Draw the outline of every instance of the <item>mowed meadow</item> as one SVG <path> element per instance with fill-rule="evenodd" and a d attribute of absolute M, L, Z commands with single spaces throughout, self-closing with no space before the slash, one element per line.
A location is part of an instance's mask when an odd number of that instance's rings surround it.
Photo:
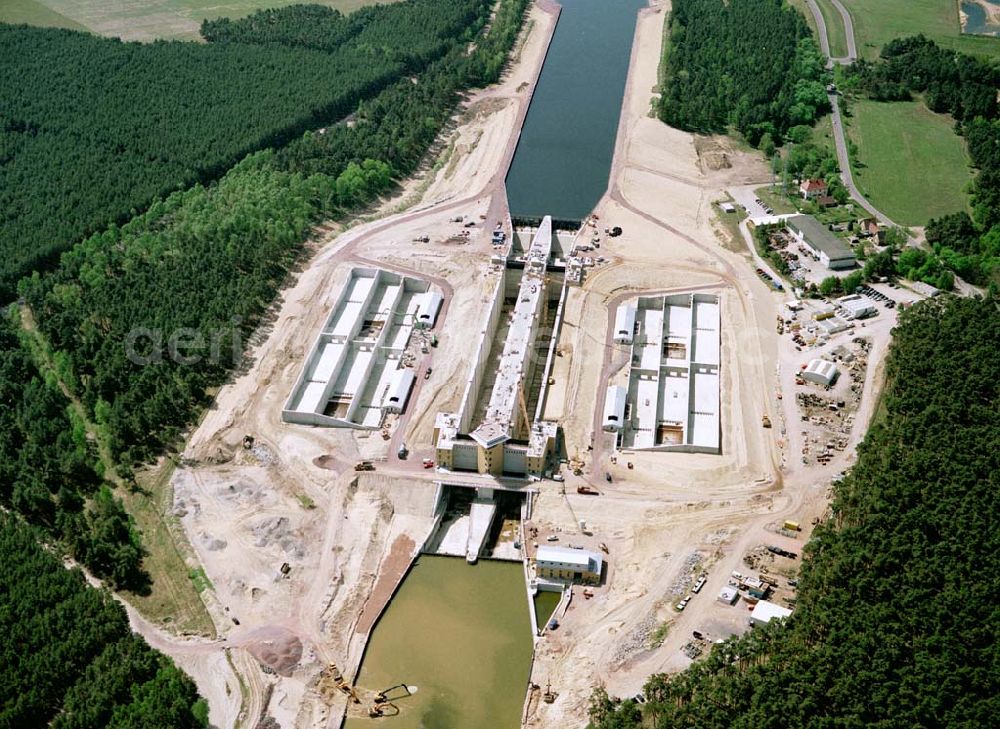
<path fill-rule="evenodd" d="M 201 20 L 221 17 L 241 18 L 263 8 L 278 8 L 301 3 L 301 0 L 10 0 L 4 0 L 0 5 L 0 22 L 23 23 L 48 27 L 62 27 L 78 30 L 89 30 L 97 34 L 129 40 L 150 41 L 156 39 L 198 40 Z M 367 5 L 389 3 L 397 0 L 308 0 L 312 4 L 324 5 L 348 13 Z"/>

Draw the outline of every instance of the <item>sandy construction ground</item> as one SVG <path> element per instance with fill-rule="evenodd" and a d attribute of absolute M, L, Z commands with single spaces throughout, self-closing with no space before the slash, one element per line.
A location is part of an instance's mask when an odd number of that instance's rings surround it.
<path fill-rule="evenodd" d="M 457 407 L 496 274 L 490 267 L 489 231 L 506 213 L 504 178 L 554 24 L 555 9 L 542 3 L 533 8 L 510 71 L 501 83 L 471 98 L 438 148 L 434 164 L 356 225 L 317 236 L 308 259 L 275 305 L 270 325 L 255 335 L 244 371 L 226 386 L 190 438 L 173 481 L 176 515 L 181 521 L 209 584 L 202 593 L 221 638 L 208 642 L 176 637 L 133 614 L 133 626 L 193 675 L 219 727 L 251 726 L 267 715 L 286 728 L 337 726 L 347 700 L 341 692 L 326 690 L 320 674 L 332 663 L 349 678 L 355 675 L 371 625 L 408 562 L 432 529 L 436 486 L 419 459 L 429 453 L 434 413 Z M 722 139 L 704 139 L 668 128 L 650 116 L 666 5 L 655 3 L 640 14 L 609 190 L 598 206 L 599 227 L 618 225 L 625 231 L 601 249 L 608 261 L 588 271 L 584 284 L 569 293 L 546 415 L 562 421 L 568 452 L 584 461 L 583 475 L 541 482 L 532 525 L 610 551 L 607 578 L 591 599 L 575 598 L 558 629 L 538 641 L 532 680 L 559 693 L 551 705 L 529 696 L 525 724 L 540 727 L 580 726 L 592 687 L 603 681 L 613 695 L 635 694 L 652 671 L 680 669 L 690 660 L 679 651 L 693 625 L 726 636 L 745 628 L 745 613 L 713 603 L 715 596 L 746 551 L 764 543 L 796 543 L 774 531 L 785 517 L 805 522 L 824 511 L 828 479 L 848 461 L 846 455 L 819 469 L 806 470 L 787 454 L 796 444 L 784 425 L 798 418 L 794 397 L 776 398 L 802 357 L 774 332 L 781 299 L 756 277 L 748 255 L 734 252 L 712 210 L 726 187 L 767 179 L 766 163 Z M 419 359 L 419 368 L 434 367 L 430 379 L 419 378 L 406 414 L 387 441 L 375 433 L 285 425 L 279 415 L 308 350 L 353 265 L 375 265 L 426 278 L 446 293 L 437 331 L 441 344 Z M 624 355 L 608 343 L 616 303 L 637 293 L 694 289 L 719 293 L 722 313 L 722 455 L 618 453 L 600 433 L 590 440 L 608 378 L 620 376 Z M 710 573 L 702 599 L 680 614 L 672 608 L 695 566 Z M 651 647 L 651 634 L 663 623 L 672 623 L 661 646 Z M 377 472 L 356 474 L 352 467 L 359 459 L 375 460 Z M 407 462 L 395 458 L 395 447 L 404 439 L 413 453 Z M 602 496 L 577 496 L 577 485 L 597 486 Z M 868 368 L 869 393 L 880 375 L 878 365 Z M 858 423 L 870 413 L 870 396 L 859 409 Z M 253 450 L 242 449 L 244 434 L 255 436 Z M 771 430 L 760 427 L 765 412 L 776 423 Z M 884 350 L 884 341 L 873 348 L 873 363 Z M 581 519 L 593 535 L 581 535 Z"/>

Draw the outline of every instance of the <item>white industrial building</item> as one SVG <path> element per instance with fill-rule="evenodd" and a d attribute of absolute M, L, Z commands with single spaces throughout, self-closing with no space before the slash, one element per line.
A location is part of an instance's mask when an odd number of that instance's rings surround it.
<path fill-rule="evenodd" d="M 616 432 L 620 431 L 623 425 L 625 417 L 626 400 L 627 392 L 625 388 L 618 386 L 609 386 L 607 389 L 604 409 L 603 422 L 603 430 L 607 432 Z"/>
<path fill-rule="evenodd" d="M 720 412 L 720 307 L 718 295 L 696 293 L 637 298 L 636 302 L 636 321 L 625 409 L 628 416 L 623 422 L 622 448 L 678 450 L 693 452 L 718 453 L 721 447 Z"/>
<path fill-rule="evenodd" d="M 443 303 L 443 297 L 441 293 L 433 289 L 429 289 L 418 299 L 417 306 L 417 312 L 415 324 L 418 328 L 427 329 L 433 328 L 437 317 Z"/>
<path fill-rule="evenodd" d="M 764 625 L 775 619 L 779 620 L 787 618 L 792 614 L 792 610 L 765 600 L 760 600 L 754 607 L 750 616 L 750 621 L 751 625 Z"/>
<path fill-rule="evenodd" d="M 838 299 L 838 304 L 841 310 L 843 316 L 847 319 L 863 319 L 875 315 L 877 311 L 874 302 L 870 299 L 857 295 L 850 295 Z"/>
<path fill-rule="evenodd" d="M 831 362 L 827 360 L 817 358 L 810 361 L 806 367 L 801 373 L 801 378 L 806 381 L 825 386 L 830 386 L 839 374 L 837 367 Z"/>
<path fill-rule="evenodd" d="M 497 284 L 485 325 L 481 331 L 460 408 L 457 413 L 437 413 L 433 435 L 437 464 L 444 469 L 498 475 L 541 475 L 555 447 L 558 425 L 530 415 L 527 410 L 527 389 L 539 364 L 533 355 L 537 351 L 539 333 L 545 320 L 548 297 L 546 286 L 553 236 L 551 216 L 544 216 L 523 259 L 523 267 L 517 280 L 507 276 L 518 269 L 507 269 Z M 491 359 L 496 362 L 495 375 L 488 400 L 478 423 L 474 423 L 478 393 L 486 380 Z M 494 336 L 500 328 L 505 299 L 514 298 L 513 309 L 509 310 L 503 347 L 498 357 L 492 352 Z M 517 283 L 516 290 L 507 291 L 507 283 Z"/>
<path fill-rule="evenodd" d="M 402 367 L 403 355 L 409 345 L 421 301 L 430 288 L 427 282 L 380 269 L 355 268 L 351 272 L 322 329 L 305 360 L 303 369 L 282 410 L 282 419 L 286 422 L 321 426 L 375 429 L 380 427 L 386 412 L 401 412 L 413 383 L 413 373 Z M 387 396 L 397 397 L 402 403 L 387 402 Z"/>
<path fill-rule="evenodd" d="M 635 302 L 627 302 L 620 305 L 617 310 L 614 328 L 614 342 L 621 344 L 632 344 L 634 335 L 637 309 Z"/>
<path fill-rule="evenodd" d="M 810 215 L 794 215 L 786 219 L 787 228 L 794 238 L 825 266 L 829 269 L 834 270 L 853 268 L 857 263 L 855 255 L 845 242 L 835 235 L 814 217 Z"/>
<path fill-rule="evenodd" d="M 399 414 L 403 411 L 414 383 L 415 377 L 412 369 L 394 369 L 382 403 L 383 412 Z"/>
<path fill-rule="evenodd" d="M 536 551 L 535 565 L 537 577 L 548 580 L 560 580 L 582 582 L 592 584 L 596 584 L 600 582 L 603 566 L 603 558 L 600 553 L 588 550 L 554 546 L 542 545 Z"/>

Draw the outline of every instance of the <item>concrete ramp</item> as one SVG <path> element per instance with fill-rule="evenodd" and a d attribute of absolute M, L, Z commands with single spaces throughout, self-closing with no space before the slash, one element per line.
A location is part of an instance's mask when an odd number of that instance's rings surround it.
<path fill-rule="evenodd" d="M 470 523 L 466 553 L 466 559 L 471 564 L 475 563 L 484 546 L 497 510 L 496 504 L 491 489 L 480 489 L 480 494 L 472 503 L 470 509 Z M 482 495 L 483 491 L 489 491 L 489 496 Z"/>

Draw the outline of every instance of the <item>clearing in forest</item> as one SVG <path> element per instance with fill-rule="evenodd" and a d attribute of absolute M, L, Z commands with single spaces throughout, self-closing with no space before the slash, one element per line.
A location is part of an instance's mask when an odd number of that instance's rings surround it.
<path fill-rule="evenodd" d="M 849 136 L 857 147 L 854 159 L 862 165 L 854 173 L 855 182 L 874 205 L 902 225 L 925 225 L 930 218 L 967 209 L 966 183 L 972 178 L 964 139 L 955 134 L 951 117 L 929 111 L 922 101 L 885 103 L 859 99 L 850 105 Z"/>
<path fill-rule="evenodd" d="M 1000 40 L 961 33 L 957 0 L 840 0 L 850 13 L 853 21 L 859 55 L 869 59 L 876 58 L 884 45 L 895 38 L 923 34 L 943 47 L 981 56 L 1000 57 Z"/>

